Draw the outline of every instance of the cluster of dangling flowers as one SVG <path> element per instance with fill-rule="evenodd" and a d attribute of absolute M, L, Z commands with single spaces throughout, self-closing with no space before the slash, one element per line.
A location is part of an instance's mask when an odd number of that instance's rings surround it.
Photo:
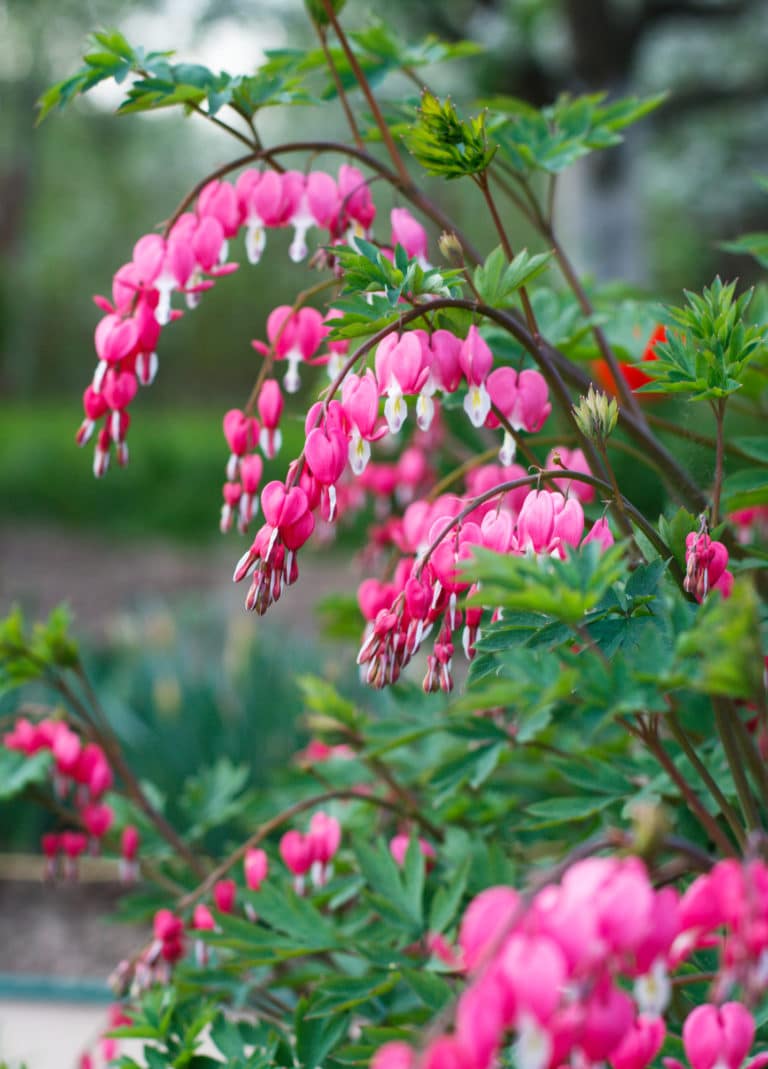
<path fill-rule="evenodd" d="M 331 862 L 339 848 L 341 840 L 341 826 L 338 820 L 322 811 L 318 811 L 312 816 L 307 834 L 293 829 L 284 834 L 279 845 L 280 854 L 286 866 L 294 876 L 294 888 L 298 894 L 303 894 L 306 874 L 309 873 L 314 886 L 322 888 L 329 880 L 332 870 Z"/>
<path fill-rule="evenodd" d="M 400 522 L 387 525 L 391 542 L 401 555 L 390 582 L 366 578 L 358 589 L 358 604 L 367 623 L 358 659 L 367 682 L 378 688 L 395 682 L 428 635 L 436 635 L 427 663 L 424 690 L 453 689 L 452 665 L 456 638 L 460 634 L 465 656 L 473 658 L 483 611 L 477 603 L 460 608 L 459 597 L 477 595 L 479 590 L 461 575 L 460 567 L 479 547 L 506 554 L 565 557 L 570 550 L 593 541 L 605 548 L 613 543 L 613 536 L 604 517 L 596 521 L 586 535 L 582 501 L 590 501 L 595 491 L 589 486 L 564 478 L 557 490 L 531 489 L 524 485 L 473 505 L 488 490 L 526 477 L 520 466 L 485 465 L 471 472 L 467 498 L 445 493 L 431 502 L 418 500 L 407 507 Z M 583 455 L 574 450 L 568 457 L 575 470 L 586 468 Z"/>
<path fill-rule="evenodd" d="M 683 589 L 692 594 L 700 604 L 711 590 L 718 590 L 724 598 L 728 598 L 732 591 L 734 576 L 727 568 L 729 557 L 728 551 L 724 543 L 711 539 L 703 524 L 699 532 L 690 532 L 686 538 L 686 572 Z"/>
<path fill-rule="evenodd" d="M 436 414 L 435 393 L 453 393 L 463 384 L 467 385 L 464 408 L 475 427 L 499 427 L 499 413 L 515 431 L 538 432 L 551 411 L 546 383 L 539 372 L 502 367 L 493 370 L 493 354 L 474 325 L 463 340 L 447 330 L 426 331 L 418 329 L 399 335 L 394 331 L 381 341 L 375 353 L 374 367 L 359 374 L 350 371 L 341 382 L 341 398 L 312 405 L 305 420 L 305 444 L 302 456 L 290 466 L 285 483 L 273 480 L 262 490 L 261 503 L 265 523 L 235 569 L 234 581 L 253 576 L 245 606 L 262 614 L 298 576 L 296 553 L 312 535 L 318 518 L 328 525 L 338 517 L 338 489 L 348 468 L 356 476 L 363 476 L 371 456 L 371 443 L 399 433 L 408 415 L 408 397 L 415 397 L 416 422 L 420 433 L 429 433 Z M 238 413 L 239 427 L 251 427 L 239 435 L 232 457 L 241 456 L 257 432 L 244 413 Z M 500 452 L 502 463 L 510 464 L 514 455 L 514 438 L 505 429 Z M 424 474 L 425 463 L 416 464 L 416 482 Z M 243 493 L 241 483 L 232 493 Z M 383 419 L 379 412 L 383 400 Z"/>
<path fill-rule="evenodd" d="M 203 292 L 213 286 L 216 278 L 236 270 L 239 265 L 228 262 L 230 240 L 244 228 L 246 256 L 252 264 L 260 261 L 269 229 L 293 227 L 294 235 L 290 248 L 291 259 L 296 263 L 307 255 L 306 235 L 313 226 L 325 230 L 330 245 L 368 234 L 376 213 L 365 178 L 356 168 L 345 164 L 340 167 L 337 180 L 323 171 L 305 175 L 296 171 L 281 173 L 251 169 L 242 172 L 235 183 L 217 179 L 208 183 L 198 194 L 194 211 L 186 211 L 176 218 L 165 236 L 147 233 L 135 244 L 131 260 L 119 268 L 113 277 L 112 300 L 98 295 L 94 301 L 105 314 L 95 329 L 95 345 L 98 362 L 93 378 L 83 396 L 84 418 L 75 438 L 83 446 L 95 435 L 94 473 L 99 477 L 106 473 L 113 448 L 119 465 L 128 462 L 127 434 L 130 424 L 129 407 L 141 385 L 152 384 L 158 369 L 157 347 L 162 327 L 184 313 L 171 305 L 174 293 L 183 294 L 187 308 L 195 308 Z M 400 227 L 408 235 L 408 222 Z"/>
<path fill-rule="evenodd" d="M 419 1054 L 406 1042 L 388 1042 L 375 1054 L 371 1069 L 490 1069 L 512 1040 L 518 1069 L 555 1069 L 566 1064 L 586 1068 L 607 1063 L 614 1069 L 644 1069 L 660 1051 L 667 1031 L 663 1016 L 671 995 L 670 975 L 696 947 L 718 947 L 721 961 L 710 1001 L 690 1013 L 683 1027 L 683 1045 L 692 1069 L 740 1069 L 755 1039 L 755 1022 L 749 1008 L 768 985 L 765 961 L 768 943 L 768 868 L 761 862 L 721 862 L 680 896 L 672 886 L 655 890 L 639 859 L 599 858 L 572 864 L 560 882 L 545 886 L 529 900 L 507 886 L 487 888 L 471 902 L 462 919 L 455 954 L 456 967 L 466 975 L 467 985 L 457 1003 L 452 1032 L 433 1037 Z M 758 1069 L 768 1063 L 768 1053 L 751 1061 L 746 1069 Z M 667 1069 L 683 1069 L 679 1062 L 665 1058 Z M 727 1001 L 738 987 L 741 1000 Z"/>
<path fill-rule="evenodd" d="M 234 915 L 238 909 L 238 898 L 245 892 L 258 892 L 269 875 L 270 865 L 267 853 L 259 847 L 248 847 L 243 856 L 242 878 L 244 889 L 235 878 L 220 879 L 212 886 L 210 903 L 199 901 L 187 918 L 167 908 L 158 910 L 153 919 L 153 939 L 134 962 L 122 962 L 112 976 L 113 987 L 122 992 L 129 988 L 135 995 L 156 983 L 168 983 L 174 965 L 185 957 L 189 944 L 189 935 L 193 936 L 195 960 L 202 966 L 208 962 L 210 950 L 203 933 L 220 930 L 216 915 Z M 312 815 L 307 833 L 291 830 L 285 833 L 280 841 L 279 852 L 287 870 L 292 875 L 294 889 L 299 895 L 304 893 L 307 872 L 315 888 L 325 886 L 332 872 L 332 861 L 340 846 L 342 831 L 340 821 L 320 809 Z M 246 895 L 241 910 L 251 922 L 258 921 L 257 905 Z"/>
<path fill-rule="evenodd" d="M 76 879 L 78 858 L 89 849 L 93 853 L 99 853 L 103 839 L 111 831 L 114 821 L 114 809 L 104 801 L 104 795 L 112 787 L 114 778 L 111 767 L 102 747 L 96 742 L 84 740 L 65 720 L 50 717 L 33 722 L 23 716 L 17 720 L 12 730 L 4 734 L 3 741 L 7 749 L 22 753 L 29 757 L 40 752 L 51 753 L 51 772 L 53 789 L 59 803 L 70 803 L 74 808 L 80 828 L 46 833 L 42 836 L 42 850 L 46 860 L 45 869 L 46 878 L 55 880 L 60 874 L 69 879 Z M 136 879 L 139 835 L 135 827 L 129 824 L 121 833 L 121 877 L 125 883 Z"/>

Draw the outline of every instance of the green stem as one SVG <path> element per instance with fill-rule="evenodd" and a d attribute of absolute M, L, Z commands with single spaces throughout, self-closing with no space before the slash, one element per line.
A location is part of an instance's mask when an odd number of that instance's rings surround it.
<path fill-rule="evenodd" d="M 609 460 L 604 441 L 600 439 L 596 445 L 603 461 L 613 491 L 612 500 L 617 521 L 624 535 L 629 538 L 638 560 L 643 560 L 643 555 L 634 539 L 632 525 L 625 511 L 623 500 L 613 468 Z"/>

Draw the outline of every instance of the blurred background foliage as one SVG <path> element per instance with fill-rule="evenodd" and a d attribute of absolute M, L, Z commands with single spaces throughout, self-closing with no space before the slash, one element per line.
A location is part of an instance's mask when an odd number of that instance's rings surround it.
<path fill-rule="evenodd" d="M 239 153 L 239 145 L 194 118 L 184 122 L 178 114 L 114 117 L 115 96 L 105 87 L 35 129 L 33 105 L 45 87 L 77 67 L 87 30 L 115 24 L 131 41 L 155 48 L 177 47 L 182 57 L 232 71 L 248 71 L 269 48 L 315 46 L 300 0 L 171 0 L 150 4 L 135 0 L 0 0 L 0 476 L 0 496 L 18 514 L 101 525 L 105 511 L 130 534 L 140 501 L 143 529 L 181 534 L 215 532 L 215 523 L 200 522 L 218 508 L 218 468 L 224 452 L 219 430 L 221 411 L 242 403 L 254 375 L 253 337 L 263 336 L 265 316 L 312 277 L 289 264 L 281 235 L 270 245 L 269 268 L 240 270 L 162 339 L 158 382 L 139 402 L 143 417 L 132 433 L 134 452 L 150 457 L 139 470 L 109 473 L 109 509 L 102 489 L 90 486 L 89 460 L 75 451 L 70 431 L 78 421 L 77 399 L 93 367 L 92 332 L 99 316 L 88 296 L 108 292 L 113 271 L 128 258 L 137 236 L 163 223 L 183 194 L 211 168 Z M 697 288 L 717 271 L 749 281 L 755 277 L 755 262 L 721 251 L 718 241 L 768 226 L 768 200 L 754 183 L 754 174 L 768 171 L 768 78 L 764 61 L 768 40 L 766 0 L 443 0 L 420 3 L 349 0 L 344 19 L 358 26 L 382 16 L 406 39 L 433 32 L 450 40 L 469 38 L 484 46 L 484 54 L 427 71 L 430 86 L 461 99 L 507 93 L 541 104 L 564 92 L 607 90 L 611 95 L 671 90 L 668 102 L 634 129 L 623 147 L 593 155 L 567 173 L 559 193 L 561 227 L 577 262 L 598 281 L 622 279 L 643 290 L 677 299 L 682 286 Z M 344 136 L 343 120 L 330 109 L 297 108 L 268 115 L 265 139 L 312 135 Z M 439 192 L 462 225 L 472 228 L 473 192 L 453 183 Z M 175 524 L 153 504 L 159 486 L 173 486 Z M 394 77 L 379 88 L 395 100 L 414 93 L 413 85 Z M 382 210 L 392 204 L 390 193 L 374 186 Z M 121 514 L 120 502 L 128 496 L 133 506 Z M 20 424 L 31 430 L 21 448 Z M 519 246 L 527 234 L 513 228 Z M 184 478 L 185 464 L 197 477 Z"/>

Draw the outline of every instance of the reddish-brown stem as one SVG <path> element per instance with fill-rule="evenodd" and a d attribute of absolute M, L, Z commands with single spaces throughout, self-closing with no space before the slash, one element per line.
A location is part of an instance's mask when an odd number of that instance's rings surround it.
<path fill-rule="evenodd" d="M 741 751 L 733 728 L 732 717 L 733 711 L 723 699 L 713 698 L 712 701 L 717 729 L 733 779 L 742 813 L 749 831 L 762 827 L 756 804 L 744 768 L 744 757 Z"/>
<path fill-rule="evenodd" d="M 661 743 L 654 725 L 648 724 L 638 715 L 633 723 L 622 716 L 617 718 L 623 726 L 643 742 L 681 792 L 686 805 L 721 852 L 727 856 L 737 856 L 737 851 L 717 822 L 705 807 L 696 793 L 679 770 Z"/>
<path fill-rule="evenodd" d="M 475 510 L 479 506 L 498 496 L 524 486 L 529 486 L 540 481 L 550 481 L 568 479 L 586 483 L 611 494 L 612 490 L 611 486 L 602 480 L 586 474 L 565 469 L 545 469 L 528 476 L 504 482 L 471 499 L 465 507 L 456 516 L 451 518 L 432 541 L 420 559 L 416 574 L 420 574 L 429 558 L 446 536 Z M 669 558 L 671 562 L 670 566 L 679 582 L 682 586 L 683 575 L 670 550 L 653 527 L 637 509 L 627 500 L 623 499 L 625 509 L 652 543 L 664 559 Z"/>
<path fill-rule="evenodd" d="M 383 142 L 402 183 L 407 186 L 411 183 L 410 177 L 392 137 L 389 127 L 381 112 L 379 105 L 371 89 L 367 79 L 348 40 L 337 19 L 331 0 L 322 0 L 325 11 L 354 74 L 355 78 L 367 101 L 377 126 L 381 134 Z"/>
<path fill-rule="evenodd" d="M 245 414 L 250 416 L 258 400 L 261 389 L 265 380 L 274 366 L 275 359 L 273 355 L 265 356 L 256 380 L 244 408 Z M 291 307 L 291 315 L 304 306 L 309 299 L 327 289 L 338 284 L 337 278 L 326 279 L 302 291 L 298 294 Z M 272 345 L 272 351 L 275 348 L 288 324 L 291 317 L 289 314 L 283 320 Z"/>
<path fill-rule="evenodd" d="M 498 212 L 497 207 L 489 186 L 487 172 L 483 172 L 478 178 L 478 183 L 490 212 L 505 254 L 510 262 L 514 257 L 514 251 Z M 534 340 L 538 340 L 540 336 L 538 324 L 526 289 L 523 285 L 520 289 L 520 295 L 527 323 Z"/>
<path fill-rule="evenodd" d="M 607 364 L 616 385 L 619 397 L 623 405 L 628 408 L 639 418 L 643 418 L 637 401 L 621 371 L 618 361 L 601 327 L 595 323 L 591 323 L 591 330 L 601 355 Z M 557 238 L 551 225 L 543 230 L 543 235 L 552 246 L 556 260 L 584 315 L 590 318 L 594 316 L 594 309 L 588 296 L 574 267 Z"/>
<path fill-rule="evenodd" d="M 367 795 L 348 789 L 339 789 L 325 792 L 302 800 L 285 809 L 261 825 L 255 833 L 225 858 L 216 868 L 212 870 L 198 886 L 180 899 L 177 904 L 179 911 L 187 908 L 209 892 L 217 881 L 224 877 L 236 863 L 244 858 L 249 849 L 259 846 L 268 836 L 303 812 L 316 806 L 332 800 L 350 800 L 387 809 L 404 817 L 424 824 L 424 818 L 417 814 L 403 809 L 401 805 L 373 795 Z M 432 826 L 428 821 L 426 829 L 432 835 Z"/>
<path fill-rule="evenodd" d="M 716 425 L 716 451 L 712 509 L 712 526 L 715 527 L 719 524 L 721 494 L 722 494 L 724 459 L 724 419 L 727 398 L 721 398 L 712 404 Z"/>
<path fill-rule="evenodd" d="M 364 149 L 364 143 L 360 133 L 345 90 L 333 57 L 328 46 L 325 29 L 313 19 L 313 24 L 319 39 L 321 47 L 341 104 L 355 144 L 360 149 Z"/>
<path fill-rule="evenodd" d="M 274 166 L 273 157 L 300 152 L 313 152 L 317 154 L 329 152 L 347 156 L 358 161 L 378 174 L 396 188 L 419 210 L 443 230 L 454 232 L 468 258 L 476 264 L 483 258 L 470 239 L 464 235 L 436 204 L 415 185 L 406 174 L 406 180 L 369 153 L 354 146 L 340 142 L 320 141 L 303 141 L 288 143 L 258 150 L 229 162 L 211 172 L 192 189 L 183 199 L 163 228 L 166 235 L 183 212 L 187 210 L 201 191 L 211 180 L 222 177 L 250 163 L 266 160 Z"/>
<path fill-rule="evenodd" d="M 705 785 L 728 823 L 741 849 L 745 847 L 745 839 L 744 830 L 735 811 L 724 795 L 718 784 L 705 765 L 678 719 L 673 708 L 665 721 L 675 739 L 678 743 Z"/>

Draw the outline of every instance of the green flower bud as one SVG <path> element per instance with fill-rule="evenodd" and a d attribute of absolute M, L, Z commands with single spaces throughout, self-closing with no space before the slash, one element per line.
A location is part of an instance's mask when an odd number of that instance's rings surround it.
<path fill-rule="evenodd" d="M 602 444 L 610 435 L 615 427 L 618 416 L 618 406 L 617 401 L 590 385 L 588 395 L 580 397 L 579 401 L 573 408 L 574 417 L 580 431 L 588 438 Z"/>

